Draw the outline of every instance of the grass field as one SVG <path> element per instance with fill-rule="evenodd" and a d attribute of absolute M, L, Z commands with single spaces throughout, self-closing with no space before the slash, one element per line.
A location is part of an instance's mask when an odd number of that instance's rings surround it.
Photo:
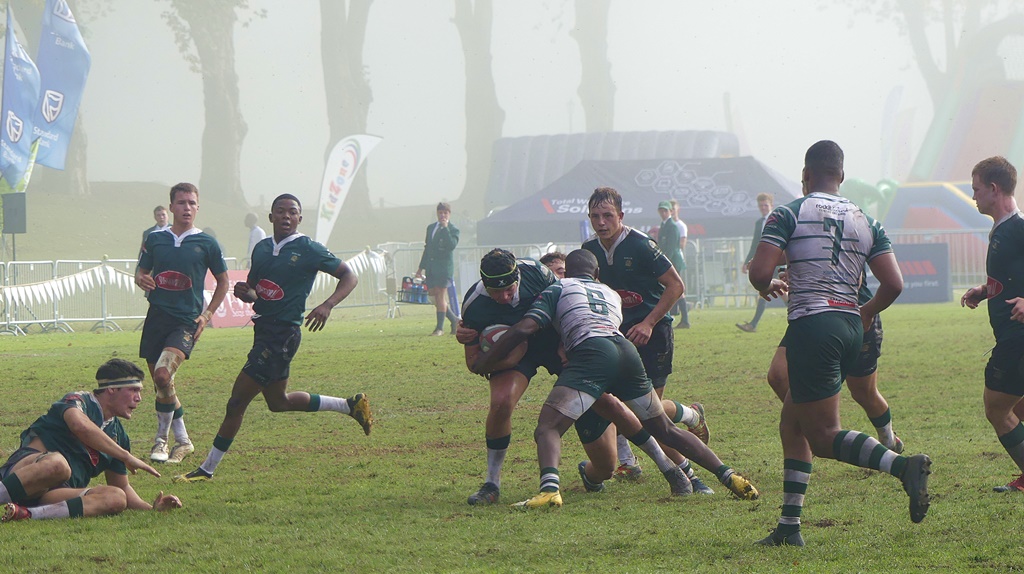
<path fill-rule="evenodd" d="M 342 396 L 368 392 L 378 421 L 371 437 L 364 437 L 356 422 L 334 413 L 269 413 L 259 399 L 250 407 L 244 427 L 211 483 L 171 486 L 171 474 L 191 470 L 203 460 L 220 421 L 230 386 L 252 341 L 250 329 L 210 330 L 179 374 L 178 385 L 197 452 L 180 467 L 161 467 L 165 477 L 135 476 L 131 481 L 146 500 L 162 489 L 181 496 L 186 508 L 171 513 L 129 512 L 117 517 L 68 521 L 30 521 L 0 525 L 0 569 L 12 572 L 235 572 L 239 571 L 438 572 L 742 572 L 1007 571 L 1024 569 L 1019 523 L 1024 519 L 1024 496 L 991 493 L 992 486 L 1007 482 L 1015 470 L 982 414 L 982 372 L 992 340 L 985 310 L 968 311 L 951 304 L 900 306 L 887 311 L 879 384 L 892 407 L 895 429 L 910 453 L 925 452 L 933 457 L 932 509 L 922 525 L 909 522 L 906 498 L 897 479 L 832 461 L 816 461 L 803 516 L 807 547 L 766 549 L 751 545 L 775 526 L 781 502 L 781 450 L 777 434 L 779 404 L 764 381 L 764 372 L 786 324 L 781 310 L 770 309 L 757 334 L 740 333 L 732 324 L 749 318 L 750 309 L 700 309 L 691 315 L 693 328 L 677 335 L 675 369 L 665 395 L 706 404 L 715 452 L 758 485 L 762 500 L 746 503 L 731 499 L 708 471 L 697 470 L 718 494 L 673 499 L 652 462 L 643 459 L 650 476 L 634 484 L 611 483 L 603 494 L 585 494 L 574 466 L 585 457 L 572 431 L 566 435 L 562 471 L 565 506 L 561 510 L 517 513 L 506 506 L 535 494 L 538 474 L 531 430 L 554 377 L 538 376 L 516 410 L 512 443 L 503 476 L 501 506 L 469 507 L 465 498 L 480 485 L 485 468 L 483 430 L 488 398 L 485 381 L 464 369 L 461 347 L 451 337 L 431 338 L 432 308 L 407 306 L 396 321 L 368 317 L 365 311 L 337 312 L 323 333 L 308 334 L 292 368 L 292 388 Z M 97 365 L 114 355 L 135 359 L 139 332 L 98 334 L 52 334 L 0 338 L 0 446 L 9 453 L 22 429 L 65 392 L 90 387 Z M 148 388 L 141 408 L 126 425 L 139 454 L 147 453 L 155 424 Z M 872 431 L 866 417 L 846 395 L 842 407 L 844 427 Z"/>

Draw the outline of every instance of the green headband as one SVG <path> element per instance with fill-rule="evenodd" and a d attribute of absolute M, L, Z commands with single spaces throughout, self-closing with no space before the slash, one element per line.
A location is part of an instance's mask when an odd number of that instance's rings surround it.
<path fill-rule="evenodd" d="M 491 276 L 486 274 L 481 268 L 481 279 L 485 287 L 499 289 L 506 288 L 520 280 L 518 265 L 511 270 L 503 274 Z"/>

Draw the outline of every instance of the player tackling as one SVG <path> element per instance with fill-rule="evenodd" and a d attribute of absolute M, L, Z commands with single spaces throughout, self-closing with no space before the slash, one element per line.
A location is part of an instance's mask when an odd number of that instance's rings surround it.
<path fill-rule="evenodd" d="M 519 322 L 500 338 L 489 352 L 475 358 L 474 371 L 487 372 L 512 349 L 535 333 L 551 325 L 558 332 L 568 360 L 541 410 L 534 436 L 537 446 L 541 479 L 540 494 L 513 506 L 520 508 L 560 507 L 562 503 L 558 468 L 561 452 L 561 436 L 607 392 L 624 402 L 656 440 L 690 456 L 694 462 L 715 473 L 721 482 L 740 498 L 750 500 L 758 498 L 758 492 L 750 482 L 726 465 L 693 434 L 677 428 L 667 416 L 646 372 L 637 348 L 618 330 L 622 320 L 622 304 L 619 295 L 608 286 L 597 282 L 598 260 L 587 250 L 579 249 L 566 256 L 566 278 L 545 289 Z"/>

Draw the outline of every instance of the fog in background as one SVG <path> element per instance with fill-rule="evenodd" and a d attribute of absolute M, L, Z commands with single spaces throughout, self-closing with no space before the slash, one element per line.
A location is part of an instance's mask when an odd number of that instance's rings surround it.
<path fill-rule="evenodd" d="M 879 22 L 874 15 L 856 15 L 848 4 L 729 2 L 648 1 L 611 3 L 608 50 L 616 88 L 615 130 L 726 130 L 723 94 L 728 91 L 749 153 L 796 181 L 805 148 L 820 138 L 834 139 L 847 150 L 847 175 L 873 181 L 908 168 L 899 165 L 883 173 L 880 155 L 883 110 L 894 87 L 903 90 L 898 109 L 913 111 L 913 141 L 901 143 L 916 149 L 933 109 L 906 38 L 893 23 Z M 384 137 L 365 165 L 373 206 L 410 205 L 457 199 L 465 178 L 464 63 L 451 3 L 442 1 L 376 0 L 371 7 L 363 58 L 373 93 L 367 132 Z M 92 181 L 154 181 L 169 184 L 182 180 L 198 181 L 204 112 L 200 75 L 189 71 L 160 15 L 167 5 L 156 2 L 116 2 L 110 13 L 86 24 L 93 65 L 82 110 L 89 141 L 88 170 Z M 242 184 L 249 203 L 259 204 L 286 190 L 311 203 L 318 195 L 328 134 L 320 53 L 319 1 L 250 0 L 253 9 L 266 9 L 267 17 L 236 28 L 236 58 L 243 115 L 249 127 L 242 154 Z M 500 104 L 506 112 L 505 137 L 583 131 L 583 115 L 576 92 L 580 77 L 579 48 L 569 35 L 575 17 L 573 3 L 536 0 L 497 1 L 494 8 L 493 65 Z"/>

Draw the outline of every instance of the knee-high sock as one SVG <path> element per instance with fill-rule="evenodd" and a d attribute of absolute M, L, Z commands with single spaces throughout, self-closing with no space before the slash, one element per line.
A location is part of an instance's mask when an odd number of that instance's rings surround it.
<path fill-rule="evenodd" d="M 1020 470 L 1024 473 L 1024 424 L 1019 423 L 1016 427 L 1008 433 L 1000 437 L 999 440 Z"/>
<path fill-rule="evenodd" d="M 833 455 L 835 459 L 855 466 L 877 470 L 888 473 L 898 478 L 902 477 L 907 461 L 907 457 L 898 455 L 884 446 L 875 439 L 866 434 L 856 431 L 841 430 L 833 440 Z"/>
<path fill-rule="evenodd" d="M 811 463 L 794 459 L 784 459 L 783 505 L 778 527 L 778 534 L 786 536 L 800 530 L 800 519 L 805 496 L 812 469 Z"/>

